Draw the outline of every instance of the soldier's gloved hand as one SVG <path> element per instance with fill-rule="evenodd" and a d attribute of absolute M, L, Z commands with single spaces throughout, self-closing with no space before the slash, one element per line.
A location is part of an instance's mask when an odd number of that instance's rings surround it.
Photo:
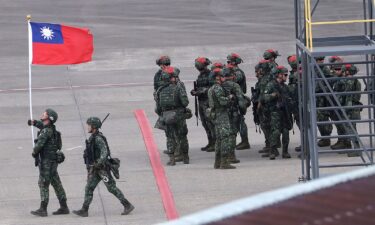
<path fill-rule="evenodd" d="M 32 157 L 35 158 L 37 157 L 37 154 L 34 152 L 32 152 Z"/>
<path fill-rule="evenodd" d="M 27 122 L 28 126 L 36 125 L 35 124 L 35 120 L 30 120 L 30 118 Z"/>
<path fill-rule="evenodd" d="M 190 90 L 192 91 L 190 92 L 192 96 L 198 95 L 197 94 L 197 92 L 193 89 L 194 90 Z"/>
<path fill-rule="evenodd" d="M 96 163 L 94 163 L 93 166 L 94 169 L 101 169 L 102 168 L 102 164 Z"/>

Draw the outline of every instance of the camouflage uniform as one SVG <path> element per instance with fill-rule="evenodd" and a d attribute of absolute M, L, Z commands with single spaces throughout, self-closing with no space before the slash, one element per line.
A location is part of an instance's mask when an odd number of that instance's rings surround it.
<path fill-rule="evenodd" d="M 207 117 L 206 112 L 207 108 L 209 107 L 208 102 L 208 90 L 211 86 L 210 81 L 210 75 L 211 71 L 207 67 L 211 62 L 206 58 L 200 57 L 195 60 L 196 67 L 200 72 L 196 81 L 196 90 L 193 89 L 191 92 L 192 95 L 198 97 L 199 107 L 199 116 L 201 120 L 202 125 L 206 132 L 208 140 L 208 145 L 202 148 L 203 151 L 211 152 L 215 150 L 215 136 L 214 125 L 212 121 Z"/>
<path fill-rule="evenodd" d="M 236 135 L 239 131 L 239 129 L 241 121 L 241 115 L 240 111 L 242 108 L 242 110 L 246 109 L 246 105 L 244 95 L 240 86 L 240 85 L 235 82 L 231 80 L 225 80 L 221 85 L 225 92 L 227 96 L 231 95 L 235 96 L 235 99 L 231 100 L 231 102 L 229 108 L 229 116 L 233 129 L 235 136 L 234 134 L 231 138 L 234 140 L 234 144 L 236 139 Z M 229 162 L 234 163 L 236 163 L 241 162 L 236 158 L 235 154 L 235 150 L 236 146 L 234 145 L 235 146 L 231 146 L 229 154 Z M 225 77 L 229 77 L 233 74 L 233 70 L 226 68 L 223 71 Z M 233 141 L 229 142 L 233 144 Z"/>
<path fill-rule="evenodd" d="M 317 110 L 317 120 L 318 122 L 329 121 L 329 120 L 331 116 L 331 112 L 327 110 Z M 318 125 L 318 127 L 319 131 L 322 136 L 330 136 L 332 132 L 333 127 L 332 124 L 326 124 L 324 125 Z M 320 97 L 316 97 L 316 107 L 327 107 L 331 106 L 331 105 L 327 98 L 329 96 L 318 96 Z M 321 93 L 325 90 L 326 91 L 328 91 L 327 85 L 324 81 L 320 81 L 316 83 L 316 88 L 315 92 L 317 93 Z M 332 77 L 331 71 L 330 70 L 328 66 L 319 66 L 323 73 L 326 78 L 328 78 Z M 330 144 L 330 139 L 322 139 L 318 142 L 318 146 L 322 147 L 331 145 Z M 324 57 L 317 57 L 316 60 L 324 60 Z M 317 69 L 316 73 L 319 78 L 319 73 Z M 329 81 L 330 85 L 333 86 L 333 82 Z"/>
<path fill-rule="evenodd" d="M 245 73 L 238 66 L 239 64 L 243 62 L 243 61 L 238 54 L 234 53 L 233 53 L 227 56 L 227 58 L 228 64 L 233 66 L 233 72 L 235 77 L 234 80 L 240 87 L 243 93 L 246 94 L 247 90 L 247 86 Z M 241 138 L 241 142 L 237 145 L 236 144 L 236 149 L 241 150 L 248 149 L 251 147 L 250 146 L 248 138 L 248 130 L 247 126 L 245 122 L 245 116 L 247 109 L 248 108 L 244 108 L 239 115 L 238 120 L 239 118 L 239 120 L 237 124 L 237 129 L 239 133 Z"/>
<path fill-rule="evenodd" d="M 260 62 L 260 65 L 262 76 L 257 83 L 257 89 L 259 89 L 259 92 L 258 109 L 257 109 L 259 117 L 260 122 L 260 126 L 263 132 L 265 139 L 265 146 L 262 151 L 261 149 L 258 153 L 265 153 L 269 152 L 271 146 L 270 144 L 270 140 L 271 126 L 269 118 L 270 118 L 270 114 L 271 112 L 265 107 L 264 96 L 264 92 L 266 87 L 269 82 L 273 80 L 273 78 L 270 72 L 270 65 L 268 60 L 264 60 Z"/>
<path fill-rule="evenodd" d="M 116 183 L 106 163 L 108 159 L 109 153 L 109 148 L 105 137 L 101 132 L 97 131 L 98 132 L 92 134 L 88 140 L 88 142 L 92 147 L 92 160 L 89 164 L 88 170 L 87 183 L 85 189 L 84 203 L 82 204 L 88 209 L 92 201 L 93 197 L 93 193 L 99 182 L 103 180 L 103 182 L 109 192 L 113 194 L 121 203 L 125 207 L 130 204 L 124 196 L 122 192 L 116 185 Z"/>
<path fill-rule="evenodd" d="M 188 106 L 189 102 L 185 89 L 181 84 L 183 82 L 175 82 L 168 81 L 174 77 L 176 80 L 176 70 L 171 66 L 168 71 L 164 71 L 162 76 L 165 78 L 162 78 L 170 83 L 158 91 L 157 102 L 157 111 L 162 117 L 166 124 L 167 148 L 170 159 L 167 165 L 175 165 L 175 158 L 174 153 L 179 148 L 183 155 L 183 160 L 185 164 L 189 164 L 189 158 L 188 154 L 189 146 L 187 137 L 188 129 L 186 123 L 186 107 Z"/>
<path fill-rule="evenodd" d="M 52 121 L 49 125 L 45 126 L 42 121 L 33 121 L 34 126 L 40 129 L 37 137 L 33 151 L 33 157 L 40 157 L 39 168 L 39 179 L 38 183 L 40 191 L 41 203 L 40 209 L 31 212 L 32 214 L 40 216 L 47 216 L 47 207 L 49 200 L 49 187 L 51 184 L 55 191 L 55 193 L 60 203 L 60 207 L 64 209 L 64 213 L 60 213 L 60 209 L 52 214 L 68 214 L 69 212 L 66 202 L 67 201 L 66 194 L 61 182 L 57 169 L 58 165 L 57 158 L 57 151 L 61 149 L 62 145 L 55 127 L 54 123 L 57 119 L 57 114 L 53 111 L 55 114 L 55 121 Z M 51 109 L 47 109 L 46 112 L 50 115 Z"/>
<path fill-rule="evenodd" d="M 348 79 L 346 80 L 345 81 L 345 92 L 357 92 L 361 91 L 361 84 L 358 79 Z M 343 96 L 345 98 L 343 102 L 343 106 L 355 106 L 362 105 L 361 101 L 360 103 L 361 94 L 353 94 L 349 95 Z M 360 114 L 362 110 L 362 108 L 356 108 L 352 109 L 346 109 L 346 112 L 350 120 L 358 120 L 362 119 Z M 352 76 L 358 73 L 358 69 L 356 66 L 349 64 L 343 66 L 342 70 L 346 72 L 347 76 Z M 356 123 L 352 123 L 353 126 L 355 130 L 354 132 L 353 130 L 349 124 L 344 124 L 346 129 L 346 134 L 354 134 L 357 132 Z M 356 149 L 360 148 L 359 143 L 359 142 L 356 137 L 352 137 L 351 140 L 355 149 Z M 362 155 L 358 152 L 351 152 L 347 154 L 350 157 Z"/>
<path fill-rule="evenodd" d="M 215 159 L 214 168 L 229 169 L 236 168 L 229 164 L 228 160 L 228 156 L 229 152 L 233 151 L 235 144 L 235 138 L 234 140 L 235 133 L 233 129 L 229 115 L 228 108 L 231 104 L 230 99 L 226 94 L 223 88 L 218 84 L 214 84 L 209 90 L 208 94 L 209 102 L 209 111 L 207 112 L 213 120 L 215 125 L 215 133 L 217 138 L 215 144 Z"/>
<path fill-rule="evenodd" d="M 286 113 L 287 105 L 288 101 L 284 98 L 287 94 L 287 88 L 285 84 L 281 81 L 279 83 L 276 79 L 269 82 L 266 87 L 263 94 L 264 101 L 265 107 L 270 114 L 270 119 L 271 129 L 269 139 L 270 139 L 271 151 L 269 155 L 270 159 L 274 159 L 278 154 L 277 148 L 281 133 L 284 132 L 283 143 L 283 158 L 290 158 L 287 147 L 289 140 L 289 131 L 291 128 L 291 119 L 289 116 L 290 114 Z M 278 66 L 276 74 L 283 74 L 287 73 L 287 68 Z M 284 133 L 287 129 L 287 134 Z"/>
<path fill-rule="evenodd" d="M 81 209 L 73 212 L 75 214 L 84 217 L 88 217 L 88 210 L 93 198 L 93 193 L 100 181 L 102 180 L 108 191 L 116 197 L 124 207 L 124 211 L 121 215 L 126 215 L 132 211 L 134 207 L 125 197 L 121 190 L 117 187 L 109 166 L 110 152 L 109 146 L 106 138 L 99 130 L 101 127 L 101 122 L 99 118 L 95 117 L 89 117 L 86 123 L 94 129 L 92 134 L 86 142 L 86 147 L 83 158 L 85 159 L 85 163 L 87 168 L 87 182 L 85 188 L 84 201 Z"/>

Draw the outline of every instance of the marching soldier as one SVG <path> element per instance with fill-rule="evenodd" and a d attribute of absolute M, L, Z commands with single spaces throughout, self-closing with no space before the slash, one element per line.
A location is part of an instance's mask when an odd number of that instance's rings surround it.
<path fill-rule="evenodd" d="M 28 126 L 32 125 L 40 129 L 37 139 L 35 140 L 35 144 L 32 155 L 36 160 L 36 166 L 39 166 L 39 185 L 41 200 L 40 208 L 30 213 L 37 216 L 45 217 L 48 215 L 47 211 L 47 207 L 49 200 L 49 188 L 50 183 L 54 189 L 60 204 L 60 207 L 57 211 L 53 212 L 53 215 L 69 214 L 69 210 L 67 204 L 67 200 L 65 191 L 63 187 L 57 170 L 58 164 L 62 162 L 65 158 L 60 151 L 62 147 L 61 136 L 54 125 L 58 118 L 58 114 L 52 109 L 46 109 L 42 115 L 40 121 L 34 120 L 28 120 Z"/>
<path fill-rule="evenodd" d="M 191 95 L 197 97 L 199 102 L 198 106 L 199 116 L 201 120 L 202 125 L 206 132 L 208 140 L 208 144 L 200 149 L 203 151 L 211 152 L 215 151 L 215 145 L 214 128 L 212 122 L 206 115 L 206 111 L 208 107 L 208 95 L 207 97 L 208 90 L 211 86 L 210 81 L 210 71 L 207 67 L 212 63 L 208 58 L 202 57 L 198 57 L 195 61 L 195 66 L 199 73 L 197 80 L 195 82 L 195 88 L 191 91 Z"/>
<path fill-rule="evenodd" d="M 87 127 L 88 131 L 91 135 L 87 142 L 86 149 L 84 155 L 84 157 L 88 172 L 87 179 L 87 183 L 85 188 L 85 192 L 84 201 L 81 210 L 74 210 L 73 213 L 79 216 L 84 217 L 88 217 L 88 210 L 93 198 L 93 194 L 95 189 L 101 180 L 103 182 L 110 193 L 111 193 L 120 201 L 124 208 L 122 215 L 127 215 L 134 210 L 134 206 L 125 198 L 123 193 L 116 185 L 116 183 L 111 173 L 108 162 L 110 154 L 110 151 L 106 137 L 98 130 L 102 127 L 102 123 L 100 119 L 96 117 L 91 117 L 87 119 Z"/>

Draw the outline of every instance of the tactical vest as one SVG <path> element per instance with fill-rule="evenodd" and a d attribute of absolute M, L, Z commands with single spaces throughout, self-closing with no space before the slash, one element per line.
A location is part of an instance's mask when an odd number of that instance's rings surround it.
<path fill-rule="evenodd" d="M 44 146 L 43 147 L 42 151 L 40 153 L 41 158 L 44 159 L 49 159 L 53 160 L 57 159 L 56 152 L 62 148 L 61 133 L 58 131 L 56 129 L 54 125 L 52 125 L 50 126 L 45 127 L 42 129 L 52 129 L 52 134 L 48 139 Z M 39 131 L 37 136 L 39 136 L 42 130 L 40 131 Z"/>
<path fill-rule="evenodd" d="M 183 107 L 179 101 L 178 95 L 179 87 L 175 84 L 170 84 L 162 89 L 159 93 L 159 104 L 162 111 L 166 111 L 175 109 Z"/>
<path fill-rule="evenodd" d="M 85 160 L 85 164 L 92 165 L 99 159 L 101 154 L 100 149 L 97 148 L 95 144 L 95 141 L 98 136 L 103 139 L 106 145 L 108 152 L 108 157 L 110 154 L 110 150 L 107 141 L 105 137 L 101 132 L 97 132 L 97 133 L 91 135 L 89 139 L 90 140 L 86 140 L 86 147 L 84 155 Z"/>
<path fill-rule="evenodd" d="M 210 81 L 210 71 L 208 70 L 204 70 L 206 71 L 201 72 L 198 77 L 197 80 L 197 88 L 209 88 L 211 86 Z M 206 93 L 198 96 L 198 100 L 201 101 L 207 100 L 208 98 L 207 93 Z"/>

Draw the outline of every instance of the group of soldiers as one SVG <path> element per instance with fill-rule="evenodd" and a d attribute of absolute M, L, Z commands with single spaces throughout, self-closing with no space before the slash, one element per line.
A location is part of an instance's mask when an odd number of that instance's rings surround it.
<path fill-rule="evenodd" d="M 328 91 L 328 85 L 332 87 L 334 92 L 345 92 L 350 94 L 339 94 L 336 102 L 332 97 L 322 96 L 316 97 L 316 106 L 320 108 L 335 106 L 339 106 L 350 107 L 345 109 L 345 114 L 339 110 L 317 110 L 317 121 L 321 122 L 345 120 L 360 120 L 362 108 L 359 106 L 364 105 L 360 102 L 361 96 L 360 92 L 361 90 L 361 84 L 359 80 L 353 77 L 358 73 L 359 69 L 353 64 L 345 64 L 343 58 L 337 56 L 333 56 L 328 59 L 331 66 L 324 65 L 325 57 L 316 57 L 315 60 L 319 64 L 320 71 L 316 71 L 318 74 L 322 72 L 327 80 L 328 84 L 324 80 L 318 82 L 315 90 L 317 94 Z M 334 150 L 349 149 L 358 149 L 360 146 L 358 140 L 354 137 L 339 137 L 335 144 L 331 145 L 331 140 L 327 138 L 322 139 L 316 144 L 320 147 L 329 147 Z M 356 122 L 350 123 L 335 123 L 336 130 L 338 135 L 353 135 L 356 131 Z M 332 132 L 333 128 L 332 124 L 329 123 L 325 124 L 317 125 L 321 136 L 330 136 Z M 360 156 L 360 152 L 354 151 L 346 154 L 350 157 Z"/>
<path fill-rule="evenodd" d="M 57 112 L 52 109 L 46 109 L 41 116 L 39 120 L 28 120 L 28 125 L 33 126 L 39 129 L 38 135 L 33 149 L 32 156 L 35 160 L 35 166 L 39 167 L 39 185 L 41 201 L 39 209 L 30 212 L 34 215 L 44 217 L 48 216 L 47 209 L 49 201 L 49 188 L 51 184 L 54 189 L 60 204 L 60 208 L 52 214 L 55 215 L 62 215 L 70 213 L 67 203 L 67 197 L 57 170 L 59 164 L 64 162 L 65 156 L 62 151 L 62 143 L 61 134 L 56 128 L 55 124 L 58 118 Z M 116 185 L 114 177 L 119 179 L 119 174 L 118 170 L 120 165 L 120 160 L 116 158 L 112 158 L 106 137 L 99 131 L 105 119 L 102 121 L 97 117 L 91 117 L 87 119 L 87 130 L 91 135 L 86 142 L 86 148 L 83 156 L 87 171 L 87 182 L 85 190 L 84 202 L 81 209 L 73 211 L 74 214 L 84 217 L 88 217 L 88 210 L 93 198 L 94 191 L 100 181 L 103 181 L 109 192 L 111 193 L 120 201 L 124 208 L 122 215 L 127 215 L 135 208 L 124 196 L 121 190 Z"/>
<path fill-rule="evenodd" d="M 275 61 L 280 55 L 277 50 L 267 49 L 263 55 L 263 59 L 256 64 L 255 71 L 257 81 L 254 87 L 251 87 L 251 99 L 247 95 L 246 75 L 239 67 L 243 61 L 237 53 L 227 55 L 227 65 L 217 62 L 212 64 L 208 58 L 202 57 L 195 58 L 195 67 L 199 73 L 190 94 L 195 97 L 195 116 L 200 119 L 207 136 L 208 144 L 200 150 L 215 153 L 214 168 L 229 169 L 235 168 L 232 164 L 241 162 L 236 156 L 235 150 L 249 149 L 250 145 L 245 117 L 248 108 L 252 103 L 253 119 L 257 129 L 259 125 L 259 132 L 263 131 L 265 145 L 259 152 L 262 156 L 273 160 L 280 155 L 278 148 L 282 148 L 281 157 L 285 159 L 291 158 L 289 151 L 289 134 L 295 122 L 300 127 L 299 96 L 298 92 L 299 86 L 298 80 L 301 74 L 301 69 L 297 67 L 302 62 L 295 54 L 287 57 L 290 70 Z M 155 127 L 165 131 L 167 139 L 167 150 L 163 152 L 169 156 L 168 165 L 175 165 L 178 161 L 189 164 L 189 146 L 187 137 L 188 129 L 185 121 L 193 116 L 192 111 L 188 108 L 189 102 L 185 85 L 179 78 L 180 70 L 171 66 L 171 59 L 167 56 L 162 56 L 155 61 L 160 68 L 154 76 L 154 97 L 156 104 L 156 112 L 159 117 Z M 359 71 L 356 66 L 349 64 L 343 64 L 342 57 L 333 56 L 328 59 L 330 63 L 339 63 L 329 66 L 323 65 L 325 57 L 314 58 L 326 77 L 352 77 Z M 328 81 L 334 92 L 361 91 L 361 85 L 357 79 L 337 79 Z M 343 112 L 319 109 L 317 115 L 317 121 L 342 120 Z M 340 95 L 339 100 L 341 106 L 360 105 L 360 93 L 351 95 Z M 334 149 L 346 149 L 352 147 L 351 141 L 356 149 L 359 145 L 358 141 L 350 138 L 339 138 L 337 142 L 330 148 Z M 339 135 L 354 134 L 353 130 L 349 124 L 337 123 L 336 127 Z M 317 108 L 333 106 L 326 96 L 318 96 L 316 100 Z M 322 136 L 330 136 L 332 131 L 332 124 L 317 126 Z M 350 120 L 360 119 L 360 108 L 346 110 Z M 316 93 L 326 92 L 327 84 L 320 80 L 317 85 Z M 321 147 L 330 146 L 330 138 L 323 138 L 317 144 Z M 241 142 L 236 145 L 236 138 L 238 134 L 241 138 Z M 357 156 L 359 153 L 348 153 L 349 156 Z M 294 148 L 297 152 L 301 151 L 301 146 Z M 356 125 L 352 123 L 355 130 Z"/>

